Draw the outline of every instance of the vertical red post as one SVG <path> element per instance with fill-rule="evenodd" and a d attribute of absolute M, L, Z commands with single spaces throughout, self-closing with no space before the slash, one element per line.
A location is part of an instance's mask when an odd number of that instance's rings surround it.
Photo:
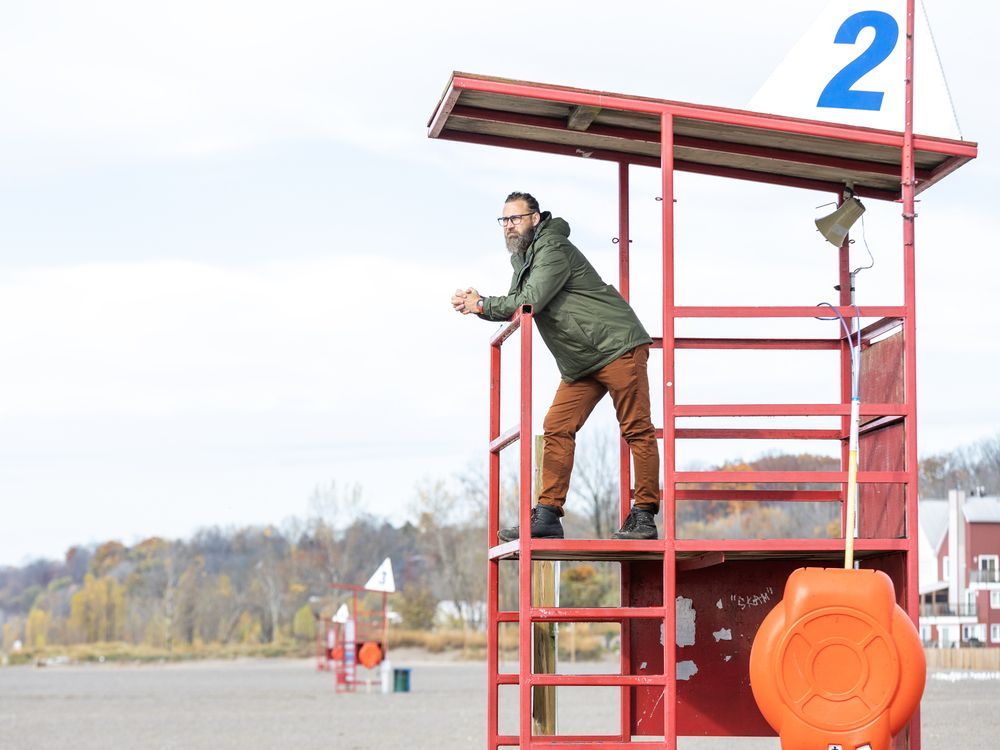
<path fill-rule="evenodd" d="M 905 607 L 916 627 L 919 627 L 918 500 L 919 463 L 917 447 L 915 304 L 915 183 L 913 126 L 914 66 L 914 28 L 915 0 L 907 0 L 905 83 L 904 113 L 905 117 L 902 159 L 901 189 L 903 206 L 904 302 L 906 317 L 904 324 L 904 371 L 905 401 L 910 410 L 904 420 L 904 438 L 906 446 L 906 538 L 907 542 Z M 919 706 L 909 721 L 910 750 L 920 750 L 920 713 Z"/>
<path fill-rule="evenodd" d="M 630 294 L 630 275 L 629 271 L 630 249 L 629 165 L 622 161 L 618 166 L 619 220 L 618 240 L 619 244 L 619 291 L 627 302 Z M 619 524 L 623 523 L 631 505 L 631 477 L 630 450 L 624 438 L 619 439 L 620 488 Z M 631 688 L 624 687 L 620 689 L 620 710 L 621 740 L 625 742 L 631 739 Z M 620 674 L 628 674 L 631 662 L 630 622 L 623 620 L 620 626 Z M 620 607 L 630 606 L 630 564 L 624 561 L 620 564 Z"/>
<path fill-rule="evenodd" d="M 489 631 L 487 642 L 488 700 L 487 713 L 487 750 L 497 750 L 496 739 L 498 735 L 499 661 L 498 657 L 499 625 L 499 560 L 489 559 L 487 566 L 487 624 Z M 499 529 L 500 469 L 500 455 L 498 451 L 490 451 L 489 462 L 488 493 L 487 550 L 496 542 Z M 490 346 L 490 383 L 489 440 L 491 444 L 500 435 L 501 357 L 500 343 Z"/>
<path fill-rule="evenodd" d="M 619 212 L 619 230 L 618 235 L 619 257 L 619 290 L 623 298 L 628 302 L 630 294 L 630 275 L 629 271 L 630 251 L 629 202 L 629 165 L 622 161 L 618 166 Z M 629 447 L 622 437 L 620 443 L 620 511 L 619 524 L 623 523 L 629 511 L 631 503 L 631 472 Z"/>
<path fill-rule="evenodd" d="M 838 262 L 839 271 L 838 276 L 840 289 L 838 304 L 843 307 L 851 304 L 850 249 L 850 239 L 847 235 L 839 249 Z M 845 404 L 851 403 L 852 389 L 850 338 L 844 337 L 840 349 L 840 403 Z M 849 437 L 851 418 L 846 415 L 841 417 L 841 471 L 847 471 L 849 458 Z M 846 527 L 847 517 L 847 504 L 850 500 L 847 495 L 847 483 L 841 483 L 840 490 L 842 495 L 841 512 L 841 525 L 845 540 L 849 531 Z M 844 203 L 843 191 L 837 194 L 836 204 L 838 208 Z M 846 332 L 839 330 L 841 336 Z"/>
<path fill-rule="evenodd" d="M 663 604 L 665 611 L 663 644 L 664 652 L 663 665 L 665 680 L 663 705 L 665 750 L 676 750 L 676 628 L 674 606 L 676 596 L 675 509 L 674 505 L 675 473 L 675 345 L 674 254 L 673 115 L 665 111 L 661 116 L 662 239 L 663 272 L 663 349 L 663 476 L 664 482 L 662 503 L 664 540 L 663 575 Z"/>
<path fill-rule="evenodd" d="M 531 562 L 532 541 L 530 530 L 530 513 L 532 497 L 532 384 L 531 380 L 532 364 L 532 319 L 530 307 L 525 305 L 520 312 L 521 355 L 520 360 L 521 390 L 520 409 L 520 499 L 519 504 L 520 534 L 519 583 L 519 699 L 520 749 L 530 750 L 532 727 L 532 654 L 532 625 L 529 615 L 532 602 L 531 579 Z"/>

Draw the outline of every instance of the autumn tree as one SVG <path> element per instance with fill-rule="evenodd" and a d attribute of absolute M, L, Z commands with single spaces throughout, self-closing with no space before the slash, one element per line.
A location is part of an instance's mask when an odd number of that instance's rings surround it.
<path fill-rule="evenodd" d="M 88 643 L 116 641 L 121 639 L 124 629 L 124 587 L 108 575 L 98 579 L 92 572 L 85 575 L 83 587 L 72 596 L 69 625 L 72 632 L 77 640 Z"/>
<path fill-rule="evenodd" d="M 29 613 L 25 623 L 25 641 L 27 646 L 31 648 L 44 648 L 47 644 L 52 621 L 51 614 L 42 609 L 37 608 L 33 608 Z"/>
<path fill-rule="evenodd" d="M 1000 434 L 945 452 L 925 456 L 920 462 L 920 493 L 922 497 L 945 498 L 950 490 L 962 490 L 971 495 L 980 494 L 992 495 L 1000 494 Z"/>
<path fill-rule="evenodd" d="M 433 563 L 431 567 L 435 580 L 431 583 L 455 604 L 463 628 L 481 626 L 481 603 L 485 601 L 485 582 L 486 548 L 484 544 L 485 518 L 476 517 L 477 504 L 465 502 L 447 489 L 442 481 L 418 484 L 415 508 L 424 553 Z"/>
<path fill-rule="evenodd" d="M 430 630 L 433 626 L 439 600 L 429 585 L 414 583 L 403 589 L 401 594 L 395 601 L 395 608 L 401 618 L 404 627 L 417 630 Z"/>

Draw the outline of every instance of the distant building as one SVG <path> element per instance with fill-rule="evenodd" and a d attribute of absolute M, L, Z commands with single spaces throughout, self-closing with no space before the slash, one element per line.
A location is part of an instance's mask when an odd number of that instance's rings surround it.
<path fill-rule="evenodd" d="M 443 600 L 438 603 L 435 615 L 435 624 L 447 627 L 459 627 L 464 620 L 466 627 L 475 630 L 485 630 L 486 616 L 486 601 L 466 602 L 458 602 L 451 600 Z"/>
<path fill-rule="evenodd" d="M 950 491 L 948 500 L 930 499 L 920 501 L 920 635 L 926 645 L 944 648 L 956 646 L 983 646 L 1000 647 L 1000 497 L 966 497 L 964 492 Z"/>

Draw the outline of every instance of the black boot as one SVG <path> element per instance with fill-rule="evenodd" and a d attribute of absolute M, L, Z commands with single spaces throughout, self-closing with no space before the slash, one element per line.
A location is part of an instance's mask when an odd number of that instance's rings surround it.
<path fill-rule="evenodd" d="M 621 529 L 611 535 L 613 539 L 622 540 L 654 540 L 658 538 L 654 517 L 654 513 L 643 508 L 633 506 Z"/>
<path fill-rule="evenodd" d="M 532 508 L 531 515 L 530 529 L 532 538 L 564 538 L 564 532 L 561 524 L 559 511 L 549 506 L 539 504 Z M 509 528 L 501 529 L 498 533 L 499 540 L 503 543 L 519 539 L 519 526 L 514 526 Z"/>

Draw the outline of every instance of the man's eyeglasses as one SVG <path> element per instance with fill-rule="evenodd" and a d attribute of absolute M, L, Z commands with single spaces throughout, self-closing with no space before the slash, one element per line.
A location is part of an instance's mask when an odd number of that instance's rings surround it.
<path fill-rule="evenodd" d="M 517 215 L 498 217 L 497 220 L 500 225 L 504 227 L 508 225 L 518 226 L 524 218 L 532 216 L 535 212 L 533 212 Z"/>

